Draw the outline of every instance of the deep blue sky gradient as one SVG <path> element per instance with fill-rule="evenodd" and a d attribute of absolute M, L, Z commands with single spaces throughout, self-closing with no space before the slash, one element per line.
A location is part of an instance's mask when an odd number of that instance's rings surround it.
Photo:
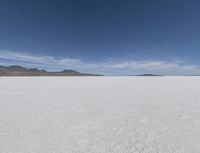
<path fill-rule="evenodd" d="M 165 60 L 179 59 L 191 64 L 200 65 L 200 1 L 196 0 L 55 0 L 0 0 L 0 50 L 7 50 L 19 53 L 29 52 L 38 55 L 46 55 L 58 58 L 64 57 L 73 58 L 79 58 L 84 61 L 92 63 L 108 61 L 133 60 Z"/>

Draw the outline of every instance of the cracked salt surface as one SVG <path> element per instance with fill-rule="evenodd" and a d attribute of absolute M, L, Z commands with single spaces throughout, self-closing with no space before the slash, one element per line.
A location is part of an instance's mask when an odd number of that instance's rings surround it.
<path fill-rule="evenodd" d="M 3 153 L 199 153 L 200 151 L 200 88 L 200 77 L 8 77 L 10 78 L 2 77 L 0 80 L 0 152 Z"/>

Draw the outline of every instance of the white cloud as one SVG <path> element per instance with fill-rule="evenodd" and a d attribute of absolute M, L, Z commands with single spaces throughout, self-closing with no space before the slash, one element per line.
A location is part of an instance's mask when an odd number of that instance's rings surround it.
<path fill-rule="evenodd" d="M 132 62 L 127 62 L 112 64 L 106 66 L 111 68 L 118 69 L 126 69 L 138 71 L 143 72 L 155 73 L 159 73 L 167 75 L 191 75 L 200 74 L 200 66 L 194 65 L 187 65 L 182 62 L 180 64 L 180 61 L 178 62 L 157 61 L 156 61 L 130 61 Z"/>
<path fill-rule="evenodd" d="M 76 70 L 92 72 L 108 74 L 128 74 L 149 73 L 154 73 L 168 75 L 195 75 L 200 74 L 200 66 L 196 65 L 194 65 L 184 64 L 184 62 L 176 61 L 171 62 L 167 61 L 148 60 L 144 61 L 135 61 L 115 62 L 109 63 L 105 62 L 99 63 L 91 63 L 85 62 L 80 59 L 64 58 L 55 58 L 51 56 L 40 56 L 32 54 L 19 53 L 10 51 L 6 51 L 0 50 L 0 59 L 4 60 L 4 64 L 6 60 L 9 65 L 9 62 L 13 64 L 14 63 L 19 64 L 17 63 L 22 63 L 25 65 L 29 65 L 40 66 L 40 68 L 47 68 L 47 64 L 48 65 L 48 69 L 54 68 L 67 69 L 76 69 Z"/>
<path fill-rule="evenodd" d="M 27 54 L 19 53 L 8 51 L 0 51 L 0 58 L 3 59 L 16 61 L 23 62 L 33 63 L 44 64 L 59 66 L 91 66 L 93 65 L 85 63 L 78 59 L 65 58 L 57 59 L 51 56 L 42 56 L 31 54 Z"/>

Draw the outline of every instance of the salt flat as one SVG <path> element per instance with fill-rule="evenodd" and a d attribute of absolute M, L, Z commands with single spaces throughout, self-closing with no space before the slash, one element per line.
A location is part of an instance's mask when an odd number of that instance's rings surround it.
<path fill-rule="evenodd" d="M 200 77 L 0 77 L 0 152 L 3 153 L 200 153 Z"/>

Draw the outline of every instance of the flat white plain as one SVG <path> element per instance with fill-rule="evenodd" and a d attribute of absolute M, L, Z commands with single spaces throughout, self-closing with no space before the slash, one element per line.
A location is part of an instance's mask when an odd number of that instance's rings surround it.
<path fill-rule="evenodd" d="M 3 153 L 200 153 L 200 77 L 0 77 L 0 152 Z"/>

